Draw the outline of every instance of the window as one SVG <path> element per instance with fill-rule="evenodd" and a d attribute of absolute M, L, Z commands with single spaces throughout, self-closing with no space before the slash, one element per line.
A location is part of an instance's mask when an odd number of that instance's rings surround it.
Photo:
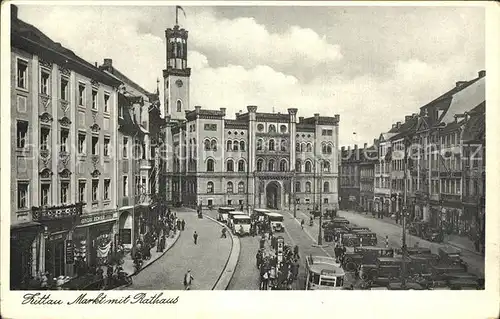
<path fill-rule="evenodd" d="M 240 141 L 239 146 L 240 144 L 240 151 L 245 151 L 245 142 L 244 141 Z"/>
<path fill-rule="evenodd" d="M 206 139 L 204 141 L 204 147 L 206 151 L 209 151 L 210 149 L 210 140 Z"/>
<path fill-rule="evenodd" d="M 238 193 L 241 194 L 245 192 L 245 186 L 244 182 L 239 182 L 238 185 Z"/>
<path fill-rule="evenodd" d="M 234 164 L 233 160 L 228 160 L 227 163 L 227 171 L 229 172 L 233 172 L 234 170 Z"/>
<path fill-rule="evenodd" d="M 105 137 L 104 140 L 104 156 L 107 157 L 109 156 L 110 138 L 109 137 Z"/>
<path fill-rule="evenodd" d="M 175 111 L 179 112 L 182 112 L 182 102 L 181 100 L 177 100 L 176 107 L 177 105 L 177 110 Z"/>
<path fill-rule="evenodd" d="M 323 169 L 323 172 L 330 172 L 330 162 L 328 161 L 323 161 L 322 165 Z"/>
<path fill-rule="evenodd" d="M 312 165 L 310 161 L 306 161 L 305 166 L 305 172 L 310 173 L 312 170 Z"/>
<path fill-rule="evenodd" d="M 81 106 L 85 106 L 85 85 L 81 83 L 78 86 L 78 104 Z"/>
<path fill-rule="evenodd" d="M 306 150 L 306 152 L 312 152 L 312 144 L 311 143 L 307 143 Z"/>
<path fill-rule="evenodd" d="M 213 172 L 214 170 L 214 160 L 212 159 L 208 159 L 207 162 L 207 172 Z"/>
<path fill-rule="evenodd" d="M 68 80 L 65 78 L 61 78 L 61 80 L 60 85 L 61 83 L 60 92 L 60 98 L 63 100 L 68 100 L 69 96 L 68 91 L 69 90 L 68 85 Z"/>
<path fill-rule="evenodd" d="M 269 160 L 268 165 L 268 171 L 274 171 L 275 168 L 275 164 L 274 160 L 270 159 L 272 160 Z"/>
<path fill-rule="evenodd" d="M 238 151 L 239 149 L 239 144 L 236 140 L 233 145 L 233 151 Z"/>
<path fill-rule="evenodd" d="M 92 90 L 92 109 L 97 110 L 98 108 L 98 92 L 96 90 Z"/>
<path fill-rule="evenodd" d="M 62 181 L 61 183 L 60 196 L 60 200 L 61 204 L 64 204 L 68 202 L 69 186 L 69 182 L 65 181 Z"/>
<path fill-rule="evenodd" d="M 286 133 L 287 129 L 286 125 L 281 125 L 280 128 L 280 132 L 282 133 Z"/>
<path fill-rule="evenodd" d="M 228 194 L 232 194 L 233 192 L 233 184 L 232 182 L 228 182 L 227 185 L 227 192 Z"/>
<path fill-rule="evenodd" d="M 40 201 L 40 205 L 43 206 L 48 206 L 50 203 L 50 184 L 48 183 L 42 183 L 41 186 L 41 191 L 40 196 L 41 194 Z"/>
<path fill-rule="evenodd" d="M 78 196 L 79 202 L 86 202 L 86 181 L 79 181 L 78 186 Z"/>
<path fill-rule="evenodd" d="M 330 191 L 329 182 L 324 182 L 323 188 L 323 192 L 325 193 L 329 193 Z"/>
<path fill-rule="evenodd" d="M 287 151 L 287 147 L 286 142 L 285 140 L 281 140 L 280 145 L 280 149 L 282 152 L 286 152 Z"/>
<path fill-rule="evenodd" d="M 211 143 L 211 148 L 213 151 L 217 151 L 217 142 L 216 140 L 212 140 Z"/>
<path fill-rule="evenodd" d="M 264 130 L 264 125 L 260 123 L 257 125 L 257 129 L 260 133 L 261 132 Z"/>
<path fill-rule="evenodd" d="M 17 121 L 17 148 L 25 148 L 27 143 L 28 123 L 27 121 Z"/>
<path fill-rule="evenodd" d="M 92 139 L 92 155 L 98 155 L 99 153 L 99 138 L 97 136 L 93 136 Z"/>
<path fill-rule="evenodd" d="M 208 124 L 204 124 L 204 130 L 209 131 L 217 131 L 217 124 L 210 124 L 206 123 Z"/>
<path fill-rule="evenodd" d="M 327 145 L 326 149 L 326 153 L 328 154 L 332 154 L 332 146 L 331 145 Z"/>
<path fill-rule="evenodd" d="M 258 151 L 261 151 L 263 146 L 263 141 L 262 139 L 258 139 L 257 141 L 257 145 L 256 146 Z"/>
<path fill-rule="evenodd" d="M 48 146 L 50 133 L 50 129 L 46 127 L 42 127 L 40 131 L 40 146 L 42 150 L 48 150 L 49 147 Z"/>
<path fill-rule="evenodd" d="M 137 195 L 141 193 L 140 190 L 140 176 L 135 176 L 135 194 Z"/>
<path fill-rule="evenodd" d="M 257 162 L 257 171 L 262 171 L 263 167 L 263 159 L 258 159 Z"/>
<path fill-rule="evenodd" d="M 305 152 L 305 143 L 301 143 L 300 146 L 300 152 Z"/>
<path fill-rule="evenodd" d="M 104 192 L 103 196 L 104 200 L 108 200 L 110 199 L 109 195 L 110 185 L 110 179 L 105 179 L 104 182 Z"/>
<path fill-rule="evenodd" d="M 280 171 L 283 172 L 287 170 L 287 164 L 286 159 L 285 161 L 284 159 L 280 161 Z"/>
<path fill-rule="evenodd" d="M 123 193 L 122 193 L 124 197 L 127 197 L 128 195 L 128 176 L 123 176 Z"/>
<path fill-rule="evenodd" d="M 232 205 L 232 200 L 227 200 L 227 205 L 230 206 Z"/>
<path fill-rule="evenodd" d="M 107 113 L 109 112 L 109 103 L 110 95 L 106 93 L 104 95 L 104 112 Z"/>
<path fill-rule="evenodd" d="M 323 201 L 324 204 L 328 204 L 329 202 L 328 198 L 324 198 Z"/>
<path fill-rule="evenodd" d="M 93 181 L 92 179 L 92 201 L 95 202 L 98 200 L 98 191 L 99 181 L 98 179 L 94 179 Z"/>
<path fill-rule="evenodd" d="M 28 80 L 27 77 L 27 73 L 28 63 L 25 61 L 17 59 L 17 87 L 23 89 L 27 89 Z"/>
<path fill-rule="evenodd" d="M 275 151 L 275 142 L 272 138 L 270 141 L 269 139 L 269 151 Z"/>
<path fill-rule="evenodd" d="M 301 172 L 301 168 L 302 164 L 300 160 L 297 160 L 295 164 L 295 168 L 296 172 Z"/>
<path fill-rule="evenodd" d="M 244 172 L 245 170 L 245 164 L 244 159 L 243 161 L 242 159 L 238 161 L 238 171 L 240 172 Z"/>
<path fill-rule="evenodd" d="M 28 190 L 29 184 L 25 182 L 21 182 L 17 184 L 17 205 L 19 209 L 23 209 L 28 207 Z"/>
<path fill-rule="evenodd" d="M 118 114 L 120 118 L 123 118 L 123 106 L 119 105 L 121 106 L 118 106 Z"/>
<path fill-rule="evenodd" d="M 123 157 L 126 158 L 128 157 L 128 137 L 123 137 Z"/>
<path fill-rule="evenodd" d="M 67 152 L 67 147 L 69 135 L 69 131 L 65 129 L 62 129 L 60 133 L 60 152 Z"/>
<path fill-rule="evenodd" d="M 207 193 L 214 193 L 214 186 L 213 182 L 209 181 L 207 184 Z"/>
<path fill-rule="evenodd" d="M 301 184 L 300 182 L 296 182 L 295 185 L 295 192 L 301 192 Z"/>
<path fill-rule="evenodd" d="M 306 193 L 310 193 L 311 191 L 311 184 L 308 180 L 308 182 L 306 182 L 305 187 L 305 191 Z"/>
<path fill-rule="evenodd" d="M 49 95 L 50 89 L 50 73 L 44 70 L 42 70 L 40 76 L 40 93 L 45 95 Z"/>
<path fill-rule="evenodd" d="M 85 140 L 86 136 L 85 133 L 78 133 L 78 154 L 84 154 L 86 153 Z"/>
<path fill-rule="evenodd" d="M 232 151 L 232 141 L 230 140 L 228 140 L 226 144 L 227 144 L 227 151 Z"/>
<path fill-rule="evenodd" d="M 270 126 L 269 124 L 269 130 L 268 128 L 269 133 L 276 133 L 276 129 L 275 125 L 271 124 Z"/>

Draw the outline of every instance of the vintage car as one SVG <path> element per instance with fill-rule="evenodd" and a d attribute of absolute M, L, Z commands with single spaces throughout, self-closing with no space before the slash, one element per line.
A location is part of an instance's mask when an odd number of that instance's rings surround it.
<path fill-rule="evenodd" d="M 461 251 L 452 247 L 442 247 L 438 249 L 438 253 L 440 257 L 439 263 L 442 264 L 451 265 L 455 265 L 459 266 L 466 272 L 468 268 L 468 266 L 466 262 L 461 258 Z"/>
<path fill-rule="evenodd" d="M 321 211 L 319 210 L 314 210 L 309 213 L 314 217 L 312 218 L 316 218 L 320 216 L 321 215 Z"/>
<path fill-rule="evenodd" d="M 349 233 L 345 228 L 328 228 L 323 231 L 324 235 L 325 241 L 340 241 L 341 237 L 342 237 L 346 234 L 350 234 Z"/>
<path fill-rule="evenodd" d="M 432 254 L 432 252 L 430 248 L 420 247 L 408 247 L 406 248 L 407 254 L 408 256 L 417 255 L 428 254 Z M 401 248 L 397 248 L 395 251 L 397 255 L 402 255 L 402 250 Z"/>
<path fill-rule="evenodd" d="M 322 224 L 322 228 L 337 227 L 343 227 L 349 225 L 349 221 L 343 217 L 335 217 L 330 220 L 324 221 Z"/>
<path fill-rule="evenodd" d="M 378 275 L 380 279 L 380 277 L 391 278 L 399 278 L 401 274 L 401 268 L 403 260 L 399 257 L 378 257 L 376 263 L 378 267 Z"/>
<path fill-rule="evenodd" d="M 365 281 L 372 281 L 379 277 L 379 270 L 377 265 L 375 264 L 361 264 L 359 268 L 359 277 Z"/>
<path fill-rule="evenodd" d="M 376 246 L 378 242 L 377 240 L 377 236 L 375 233 L 368 231 L 362 231 L 358 230 L 360 231 L 352 231 L 353 234 L 360 238 L 360 244 L 362 244 L 364 246 Z"/>
<path fill-rule="evenodd" d="M 421 238 L 427 240 L 434 242 L 442 242 L 443 240 L 443 233 L 440 229 L 432 228 L 428 222 L 418 221 L 420 222 L 414 222 L 409 225 L 408 229 L 410 234 Z"/>
<path fill-rule="evenodd" d="M 360 245 L 360 238 L 353 234 L 347 233 L 342 235 L 342 244 L 347 247 L 359 247 Z"/>
<path fill-rule="evenodd" d="M 371 230 L 367 227 L 363 227 L 351 225 L 347 225 L 347 229 L 352 232 L 357 231 L 369 231 Z"/>
<path fill-rule="evenodd" d="M 357 269 L 362 265 L 376 265 L 378 257 L 393 257 L 394 253 L 393 249 L 389 248 L 376 247 L 370 246 L 363 246 L 361 247 L 355 247 L 353 252 L 347 252 L 344 258 L 344 267 L 349 271 L 354 271 L 352 270 Z"/>

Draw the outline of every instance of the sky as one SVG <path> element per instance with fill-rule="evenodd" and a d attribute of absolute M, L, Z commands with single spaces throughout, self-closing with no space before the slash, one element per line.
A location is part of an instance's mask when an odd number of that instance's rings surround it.
<path fill-rule="evenodd" d="M 188 48 L 188 64 L 192 69 L 190 94 L 191 109 L 196 105 L 211 109 L 227 108 L 228 119 L 239 111 L 246 112 L 246 105 L 258 105 L 258 112 L 287 112 L 287 108 L 294 107 L 299 109 L 299 116 L 309 117 L 316 113 L 326 116 L 340 115 L 339 139 L 342 146 L 366 143 L 370 144 L 397 121 L 404 121 L 404 116 L 418 112 L 420 107 L 455 86 L 456 81 L 475 79 L 479 70 L 485 69 L 485 13 L 482 7 L 467 7 L 287 6 L 183 6 L 187 16 L 179 15 L 179 25 L 189 31 Z M 89 62 L 102 64 L 104 58 L 111 58 L 115 67 L 150 92 L 156 91 L 156 81 L 160 78 L 160 92 L 163 87 L 162 71 L 165 67 L 165 29 L 175 25 L 175 10 L 173 6 L 77 6 L 19 5 L 19 18 L 34 25 L 47 35 Z"/>

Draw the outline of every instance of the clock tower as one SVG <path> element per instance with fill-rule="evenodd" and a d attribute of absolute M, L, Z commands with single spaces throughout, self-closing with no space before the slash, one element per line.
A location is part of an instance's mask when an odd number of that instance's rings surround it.
<path fill-rule="evenodd" d="M 165 31 L 166 43 L 166 68 L 163 72 L 164 82 L 164 114 L 172 119 L 177 121 L 185 119 L 185 111 L 190 110 L 189 97 L 189 90 L 191 69 L 187 67 L 187 47 L 188 31 L 180 27 L 176 24 L 173 29 L 169 28 Z"/>

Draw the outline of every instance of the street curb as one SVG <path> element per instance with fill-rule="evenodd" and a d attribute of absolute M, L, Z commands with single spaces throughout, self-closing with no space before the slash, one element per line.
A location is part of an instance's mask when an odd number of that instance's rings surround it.
<path fill-rule="evenodd" d="M 210 216 L 204 215 L 204 216 L 216 223 L 222 226 L 228 228 L 230 236 L 232 242 L 230 254 L 219 277 L 214 285 L 211 290 L 226 290 L 230 283 L 234 275 L 234 271 L 236 267 L 239 260 L 241 246 L 240 248 L 240 241 L 238 237 L 232 234 L 228 227 L 224 224 L 219 222 Z"/>
<path fill-rule="evenodd" d="M 165 248 L 164 252 L 163 252 L 155 259 L 141 268 L 139 271 L 136 271 L 128 275 L 127 278 L 129 278 L 136 275 L 149 266 L 154 263 L 159 259 L 169 250 L 175 245 L 180 236 L 182 231 L 177 231 L 173 242 L 172 243 L 172 244 Z M 117 290 L 121 288 L 129 286 L 131 284 L 124 284 L 126 285 L 119 286 L 115 288 L 111 289 L 112 290 Z"/>

